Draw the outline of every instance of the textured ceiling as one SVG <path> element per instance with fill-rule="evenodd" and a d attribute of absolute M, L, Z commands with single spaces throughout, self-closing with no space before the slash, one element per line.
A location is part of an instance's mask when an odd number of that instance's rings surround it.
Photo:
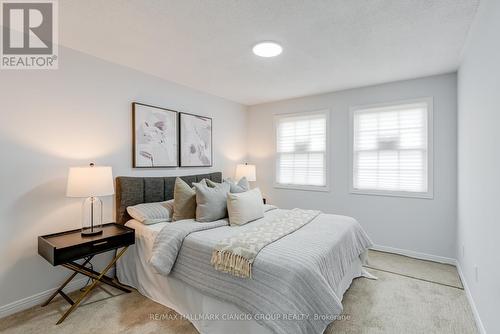
<path fill-rule="evenodd" d="M 60 40 L 63 45 L 206 92 L 248 105 L 300 96 L 454 71 L 459 65 L 461 51 L 480 0 L 197 0 L 65 0 L 60 2 Z M 253 44 L 262 40 L 274 40 L 283 44 L 284 50 L 280 57 L 266 59 L 257 57 L 250 52 Z"/>

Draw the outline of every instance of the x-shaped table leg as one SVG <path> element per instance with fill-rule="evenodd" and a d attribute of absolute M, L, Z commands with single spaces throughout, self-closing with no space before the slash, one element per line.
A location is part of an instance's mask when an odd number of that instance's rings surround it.
<path fill-rule="evenodd" d="M 58 324 L 62 323 L 79 305 L 96 286 L 101 282 L 112 286 L 127 292 L 131 292 L 130 290 L 114 282 L 108 277 L 105 275 L 128 248 L 128 246 L 120 250 L 120 251 L 105 268 L 100 274 L 84 267 L 90 260 L 92 257 L 88 258 L 84 263 L 80 265 L 75 263 L 62 264 L 67 268 L 73 270 L 74 272 L 61 286 L 42 306 L 48 305 L 53 298 L 59 293 L 72 305 L 62 316 L 57 323 Z M 85 275 L 93 279 L 93 283 L 85 289 L 76 301 L 71 300 L 62 290 L 78 273 Z"/>

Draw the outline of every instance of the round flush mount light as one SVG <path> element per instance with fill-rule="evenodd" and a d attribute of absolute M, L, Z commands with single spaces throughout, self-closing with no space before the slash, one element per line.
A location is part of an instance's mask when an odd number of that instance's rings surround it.
<path fill-rule="evenodd" d="M 260 42 L 255 45 L 254 46 L 252 50 L 255 55 L 262 57 L 267 57 L 265 58 L 274 57 L 279 55 L 283 52 L 282 46 L 275 42 L 269 41 L 263 41 L 265 42 Z"/>

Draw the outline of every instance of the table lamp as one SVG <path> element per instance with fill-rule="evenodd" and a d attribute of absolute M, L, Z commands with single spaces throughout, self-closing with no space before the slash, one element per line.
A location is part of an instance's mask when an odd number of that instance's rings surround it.
<path fill-rule="evenodd" d="M 238 180 L 245 176 L 249 182 L 253 182 L 256 181 L 256 167 L 255 165 L 244 163 L 246 164 L 238 164 L 236 168 L 235 178 Z"/>
<path fill-rule="evenodd" d="M 82 208 L 82 227 L 81 236 L 90 236 L 97 235 L 102 233 L 102 202 L 98 196 L 109 196 L 114 194 L 114 187 L 111 167 L 97 166 L 92 163 L 87 167 L 73 167 L 69 168 L 67 188 L 67 197 L 87 198 L 83 201 Z"/>

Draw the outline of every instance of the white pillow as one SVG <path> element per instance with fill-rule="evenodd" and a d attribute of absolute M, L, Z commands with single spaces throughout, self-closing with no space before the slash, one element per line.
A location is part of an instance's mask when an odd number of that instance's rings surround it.
<path fill-rule="evenodd" d="M 227 206 L 229 217 L 230 225 L 242 225 L 254 220 L 264 217 L 264 207 L 261 193 L 259 189 L 255 187 L 255 189 L 240 193 L 227 193 Z"/>
<path fill-rule="evenodd" d="M 174 199 L 167 201 L 163 202 L 145 203 L 127 207 L 127 211 L 131 217 L 140 222 L 147 225 L 152 224 L 163 222 L 168 222 L 172 221 Z"/>

